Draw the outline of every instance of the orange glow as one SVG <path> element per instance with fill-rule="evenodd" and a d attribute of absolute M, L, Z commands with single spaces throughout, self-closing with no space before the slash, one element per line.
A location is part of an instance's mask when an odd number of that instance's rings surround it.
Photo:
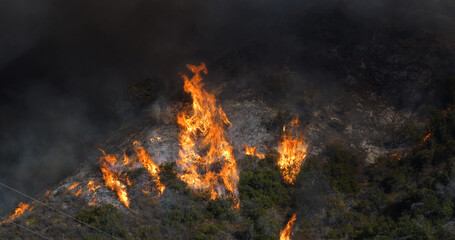
<path fill-rule="evenodd" d="M 182 73 L 182 78 L 184 81 L 184 90 L 191 95 L 193 101 L 191 108 L 179 113 L 177 117 L 177 122 L 180 128 L 180 132 L 178 138 L 180 146 L 178 165 L 182 168 L 183 173 L 178 176 L 193 189 L 210 192 L 210 198 L 214 200 L 217 196 L 228 194 L 234 197 L 238 207 L 239 203 L 237 197 L 238 194 L 237 185 L 239 179 L 237 169 L 237 165 L 233 155 L 233 148 L 226 139 L 225 127 L 231 124 L 221 107 L 217 106 L 215 96 L 203 89 L 201 73 L 207 74 L 206 64 L 202 63 L 199 66 L 187 65 L 187 68 L 195 75 L 190 79 Z"/>
<path fill-rule="evenodd" d="M 434 133 L 430 132 L 422 139 L 422 142 L 426 142 L 431 136 L 431 135 Z"/>
<path fill-rule="evenodd" d="M 245 150 L 244 152 L 245 154 L 250 156 L 254 156 L 260 159 L 264 159 L 266 155 L 258 153 L 257 150 L 257 146 L 251 147 L 247 146 L 249 145 L 244 145 Z"/>
<path fill-rule="evenodd" d="M 159 168 L 152 159 L 146 150 L 141 146 L 140 146 L 138 141 L 134 141 L 133 146 L 134 144 L 134 150 L 136 153 L 140 163 L 146 168 L 151 176 L 155 178 L 155 183 L 160 195 L 164 192 L 165 188 L 165 185 L 161 183 L 160 179 L 159 178 Z"/>
<path fill-rule="evenodd" d="M 90 202 L 87 204 L 90 206 L 95 206 L 97 203 L 97 199 L 95 198 Z"/>
<path fill-rule="evenodd" d="M 80 183 L 76 182 L 72 184 L 68 189 L 68 190 L 72 190 L 76 188 L 78 186 L 79 186 Z"/>
<path fill-rule="evenodd" d="M 83 189 L 79 189 L 75 194 L 77 196 L 79 196 L 81 194 L 82 190 Z"/>
<path fill-rule="evenodd" d="M 12 215 L 7 219 L 10 221 L 12 221 L 23 214 L 28 210 L 32 210 L 34 208 L 30 206 L 30 204 L 20 202 L 15 210 L 13 215 Z M 1 222 L 0 223 L 1 224 L 3 224 L 9 221 L 5 220 Z"/>
<path fill-rule="evenodd" d="M 391 157 L 399 161 L 400 159 L 401 161 L 401 156 L 400 155 L 396 153 L 392 153 L 391 156 Z"/>
<path fill-rule="evenodd" d="M 126 155 L 126 153 L 124 150 L 123 155 L 123 162 L 122 166 L 125 166 L 130 164 L 131 162 L 130 158 Z"/>
<path fill-rule="evenodd" d="M 100 188 L 100 186 L 96 186 L 93 180 L 92 180 L 87 183 L 87 187 L 89 188 L 87 191 L 87 193 L 91 192 L 95 192 L 96 190 Z"/>
<path fill-rule="evenodd" d="M 290 122 L 290 130 L 286 130 L 285 125 L 283 128 L 283 133 L 281 142 L 278 145 L 278 150 L 280 154 L 280 157 L 278 161 L 278 165 L 283 175 L 284 181 L 289 184 L 293 184 L 300 170 L 300 168 L 306 156 L 307 152 L 307 144 L 305 143 L 305 139 L 299 128 L 299 122 L 298 117 Z"/>
<path fill-rule="evenodd" d="M 111 154 L 106 155 L 104 151 L 100 150 L 103 152 L 104 156 L 100 156 L 101 163 L 100 168 L 104 178 L 106 186 L 110 188 L 111 190 L 116 192 L 119 199 L 128 209 L 129 207 L 130 203 L 126 189 L 127 190 L 126 186 L 121 182 L 118 176 L 119 172 L 115 169 L 115 165 L 117 162 L 117 157 L 114 155 L 109 155 Z M 90 187 L 93 191 L 97 189 L 92 187 L 94 187 L 93 181 L 89 181 L 92 183 Z M 89 205 L 93 204 L 92 201 Z"/>
<path fill-rule="evenodd" d="M 294 213 L 290 220 L 288 222 L 286 226 L 280 233 L 280 240 L 290 240 L 291 233 L 292 229 L 294 226 L 296 218 L 296 214 Z"/>

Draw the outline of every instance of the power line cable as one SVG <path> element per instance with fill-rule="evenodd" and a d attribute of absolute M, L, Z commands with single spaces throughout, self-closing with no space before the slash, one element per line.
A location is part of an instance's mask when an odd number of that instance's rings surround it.
<path fill-rule="evenodd" d="M 50 240 L 52 240 L 51 238 L 47 237 L 36 232 L 20 224 L 14 222 L 8 219 L 4 218 L 0 216 L 0 219 L 6 220 L 5 221 L 13 224 L 30 232 L 41 237 L 42 238 Z"/>
<path fill-rule="evenodd" d="M 0 185 L 13 191 L 30 199 L 53 210 L 82 224 L 88 227 L 98 231 L 114 239 L 116 239 L 120 240 L 120 239 L 100 229 L 95 227 L 76 218 L 53 207 L 38 200 L 32 197 L 28 196 L 28 195 L 17 190 L 7 185 L 0 182 Z"/>

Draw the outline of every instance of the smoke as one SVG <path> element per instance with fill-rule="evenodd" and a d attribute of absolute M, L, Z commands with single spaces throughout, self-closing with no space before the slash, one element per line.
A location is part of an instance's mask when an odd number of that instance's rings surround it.
<path fill-rule="evenodd" d="M 116 128 L 135 117 L 136 110 L 127 100 L 127 90 L 130 82 L 148 78 L 158 82 L 160 98 L 170 99 L 181 92 L 181 80 L 178 75 L 187 63 L 207 62 L 210 74 L 221 73 L 213 82 L 227 82 L 236 87 L 226 90 L 224 94 L 228 96 L 243 88 L 255 88 L 268 99 L 290 101 L 308 81 L 321 87 L 328 86 L 332 89 L 341 86 L 376 89 L 380 93 L 387 93 L 396 82 L 414 84 L 416 77 L 407 75 L 402 78 L 387 78 L 397 72 L 386 72 L 379 76 L 371 73 L 384 66 L 390 68 L 386 59 L 394 54 L 392 45 L 423 27 L 436 30 L 435 37 L 443 41 L 453 34 L 453 28 L 447 27 L 454 7 L 449 1 L 355 1 L 324 0 L 320 1 L 279 1 L 275 0 L 227 1 L 178 0 L 162 1 L 151 0 L 71 1 L 45 1 L 17 0 L 0 2 L 0 76 L 2 80 L 0 91 L 1 128 L 0 143 L 0 180 L 32 195 L 44 191 L 72 172 L 82 162 L 94 154 L 93 146 Z M 18 198 L 4 189 L 0 189 L 0 214 L 13 207 Z M 452 69 L 447 56 L 424 55 L 432 59 L 435 69 Z M 275 72 L 286 73 L 287 69 L 297 73 L 296 78 L 286 83 L 276 83 L 287 79 L 272 77 Z M 399 22 L 405 32 L 391 32 L 385 26 Z M 409 61 L 398 62 L 398 67 L 409 66 Z M 409 59 L 421 56 L 405 53 Z M 384 45 L 385 51 L 380 51 L 378 45 Z M 421 94 L 423 89 L 408 94 Z M 418 48 L 404 51 L 412 52 Z"/>

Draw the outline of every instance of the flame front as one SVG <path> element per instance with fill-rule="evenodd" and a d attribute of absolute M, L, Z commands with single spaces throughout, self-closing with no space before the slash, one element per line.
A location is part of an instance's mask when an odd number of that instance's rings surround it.
<path fill-rule="evenodd" d="M 178 163 L 184 171 L 180 176 L 181 180 L 188 184 L 191 188 L 200 190 L 209 191 L 211 195 L 211 199 L 215 199 L 218 196 L 228 193 L 236 197 L 238 193 L 237 184 L 239 179 L 237 169 L 237 165 L 233 155 L 233 148 L 226 139 L 225 128 L 230 122 L 221 107 L 217 106 L 215 96 L 203 89 L 201 73 L 207 74 L 206 64 L 202 63 L 199 66 L 187 65 L 187 67 L 194 75 L 190 80 L 186 75 L 182 75 L 184 82 L 184 90 L 191 95 L 193 101 L 192 108 L 178 114 L 177 118 L 177 122 L 180 126 L 179 141 L 181 148 Z"/>
<path fill-rule="evenodd" d="M 280 240 L 290 240 L 290 237 L 292 229 L 294 226 L 296 218 L 296 214 L 294 213 L 290 220 L 288 222 L 286 226 L 280 233 Z"/>
<path fill-rule="evenodd" d="M 12 221 L 23 214 L 28 210 L 32 210 L 34 208 L 30 206 L 30 204 L 20 202 L 15 210 L 13 215 L 12 215 L 7 219 L 10 221 Z M 3 224 L 9 221 L 5 220 L 1 222 L 0 223 L 1 224 Z"/>
<path fill-rule="evenodd" d="M 159 191 L 159 196 L 163 193 L 165 189 L 165 185 L 161 183 L 160 179 L 159 178 L 159 168 L 152 159 L 148 153 L 144 148 L 144 147 L 140 146 L 138 141 L 136 141 L 132 144 L 134 145 L 134 150 L 136 153 L 140 163 L 145 167 L 151 176 L 155 178 L 155 182 L 156 186 Z"/>
<path fill-rule="evenodd" d="M 290 123 L 291 130 L 286 130 L 285 125 L 283 128 L 283 132 L 282 139 L 278 146 L 278 150 L 280 154 L 280 157 L 278 161 L 278 165 L 283 175 L 284 181 L 289 184 L 293 184 L 300 170 L 300 168 L 306 156 L 307 148 L 304 137 L 299 128 L 299 122 L 298 117 Z"/>
<path fill-rule="evenodd" d="M 119 176 L 119 172 L 114 168 L 118 158 L 114 155 L 108 154 L 101 150 L 105 155 L 100 157 L 101 161 L 100 168 L 104 178 L 106 186 L 108 186 L 111 190 L 116 192 L 119 199 L 128 209 L 130 204 L 130 203 L 126 189 L 127 190 L 126 186 L 120 181 Z M 93 205 L 92 201 L 89 205 Z M 95 190 L 97 189 L 92 189 Z"/>
<path fill-rule="evenodd" d="M 264 159 L 266 155 L 258 153 L 257 150 L 257 146 L 251 147 L 247 146 L 249 145 L 244 145 L 245 150 L 244 152 L 245 154 L 250 156 L 254 156 L 260 159 Z"/>

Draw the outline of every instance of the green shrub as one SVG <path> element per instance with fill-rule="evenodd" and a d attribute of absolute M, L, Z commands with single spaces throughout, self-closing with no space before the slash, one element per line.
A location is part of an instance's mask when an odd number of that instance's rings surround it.
<path fill-rule="evenodd" d="M 210 200 L 207 204 L 207 205 L 206 209 L 211 216 L 218 219 L 222 219 L 231 220 L 235 217 L 235 213 L 233 212 L 232 207 L 234 203 L 232 199 L 218 198 L 214 200 Z"/>
<path fill-rule="evenodd" d="M 141 175 L 147 172 L 147 171 L 144 167 L 140 167 L 138 168 L 132 169 L 126 172 L 127 176 L 131 179 L 135 179 Z"/>
<path fill-rule="evenodd" d="M 240 180 L 238 186 L 241 201 L 242 200 L 250 200 L 266 208 L 273 206 L 284 200 L 287 200 L 286 190 L 283 184 L 281 173 L 277 170 L 266 169 L 264 170 L 259 170 L 243 172 L 240 175 Z"/>
<path fill-rule="evenodd" d="M 218 227 L 212 223 L 204 222 L 198 228 L 194 235 L 191 239 L 194 240 L 208 240 L 213 239 L 213 235 L 217 232 L 219 231 Z"/>
<path fill-rule="evenodd" d="M 329 154 L 329 158 L 326 167 L 326 174 L 332 186 L 338 190 L 344 193 L 355 193 L 359 191 L 360 187 L 359 179 L 361 178 L 361 170 L 362 160 L 359 156 L 359 154 L 353 151 L 346 149 L 340 144 L 334 144 L 328 147 Z"/>
<path fill-rule="evenodd" d="M 171 226 L 178 224 L 183 224 L 187 226 L 192 226 L 198 222 L 203 216 L 201 211 L 194 206 L 192 205 L 182 205 L 178 206 L 175 206 L 178 208 L 168 210 L 164 222 L 166 225 Z"/>
<path fill-rule="evenodd" d="M 159 166 L 160 170 L 160 180 L 164 183 L 167 188 L 177 190 L 175 191 L 181 192 L 186 190 L 186 186 L 184 182 L 177 178 L 176 167 L 177 166 L 175 162 L 164 162 Z"/>
<path fill-rule="evenodd" d="M 77 214 L 76 218 L 85 223 L 89 224 L 106 232 L 113 235 L 121 237 L 125 237 L 125 231 L 122 226 L 122 215 L 116 207 L 111 204 L 105 204 L 91 209 L 84 210 Z"/>

